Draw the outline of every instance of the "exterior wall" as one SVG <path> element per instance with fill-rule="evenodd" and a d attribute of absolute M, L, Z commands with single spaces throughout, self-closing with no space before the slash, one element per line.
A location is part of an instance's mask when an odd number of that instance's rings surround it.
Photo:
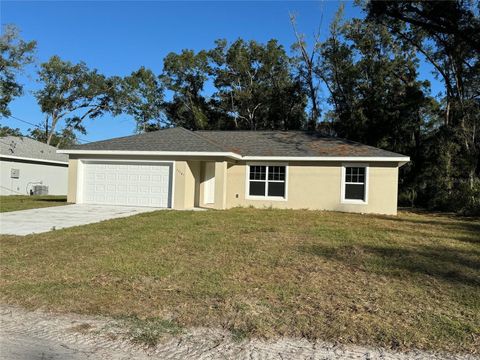
<path fill-rule="evenodd" d="M 201 172 L 201 162 L 199 161 L 189 161 L 188 163 L 192 173 L 193 179 L 193 186 L 192 190 L 193 198 L 193 206 L 195 207 L 199 207 L 200 205 L 200 194 Z"/>
<path fill-rule="evenodd" d="M 215 191 L 214 208 L 219 209 L 227 209 L 227 188 L 228 178 L 228 163 L 225 161 L 215 162 Z"/>
<path fill-rule="evenodd" d="M 256 200 L 246 199 L 246 162 L 231 163 L 222 158 L 191 158 L 186 157 L 126 156 L 109 156 L 108 159 L 125 160 L 144 160 L 175 161 L 174 169 L 173 204 L 174 209 L 189 209 L 195 206 L 206 207 L 203 202 L 203 187 L 205 161 L 215 161 L 215 203 L 207 207 L 218 209 L 224 209 L 239 206 L 267 207 L 301 209 L 315 209 L 365 213 L 396 214 L 397 207 L 398 166 L 397 162 L 369 163 L 368 196 L 368 204 L 341 204 L 341 197 L 341 162 L 288 162 L 287 191 L 287 199 L 283 201 L 277 200 Z M 85 157 L 70 155 L 69 167 L 68 196 L 68 202 L 76 202 L 78 158 L 85 159 L 106 159 L 106 156 L 91 156 Z"/>
<path fill-rule="evenodd" d="M 368 204 L 341 204 L 341 175 L 342 163 L 319 162 L 292 162 L 288 164 L 287 189 L 287 200 L 254 200 L 246 199 L 246 175 L 247 167 L 245 163 L 228 166 L 227 199 L 227 208 L 239 206 L 269 207 L 280 208 L 330 210 L 349 212 L 388 214 L 393 215 L 397 213 L 397 203 L 398 169 L 397 163 L 369 163 L 368 193 Z"/>
<path fill-rule="evenodd" d="M 56 165 L 44 163 L 37 163 L 22 161 L 14 161 L 2 158 L 0 161 L 0 195 L 28 195 L 32 185 L 41 184 L 48 186 L 49 195 L 67 195 L 67 184 L 68 170 L 66 166 Z M 19 178 L 15 179 L 11 178 L 11 169 L 19 169 Z"/>
<path fill-rule="evenodd" d="M 195 190 L 197 188 L 200 176 L 200 163 L 197 161 L 175 161 L 175 179 L 174 192 L 175 190 L 173 209 L 192 209 L 195 205 L 197 194 Z"/>
<path fill-rule="evenodd" d="M 69 159 L 68 178 L 68 189 L 67 202 L 77 202 L 76 193 L 77 195 L 78 160 L 121 160 L 140 161 L 144 160 L 157 161 L 174 161 L 173 178 L 173 201 L 172 208 L 177 209 L 189 209 L 199 205 L 200 199 L 201 159 L 197 160 L 191 160 L 191 158 L 184 157 L 134 156 L 101 156 L 89 155 L 88 157 L 77 155 L 70 155 Z M 220 160 L 220 158 L 216 158 L 215 160 Z"/>
<path fill-rule="evenodd" d="M 69 159 L 68 172 L 68 185 L 67 202 L 71 203 L 75 203 L 76 202 L 77 192 L 77 178 L 78 160 L 74 159 Z"/>

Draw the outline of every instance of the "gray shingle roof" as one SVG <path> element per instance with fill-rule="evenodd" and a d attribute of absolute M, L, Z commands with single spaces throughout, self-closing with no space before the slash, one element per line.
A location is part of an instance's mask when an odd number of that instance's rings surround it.
<path fill-rule="evenodd" d="M 0 138 L 0 154 L 6 156 L 29 158 L 41 160 L 68 162 L 68 156 L 64 154 L 57 154 L 56 152 L 57 148 L 26 137 L 5 136 Z"/>
<path fill-rule="evenodd" d="M 115 138 L 108 140 L 94 142 L 75 146 L 70 149 L 78 150 L 103 150 L 136 151 L 157 151 L 212 152 L 224 152 L 222 148 L 199 136 L 193 132 L 180 127 L 162 130 L 123 137 Z"/>
<path fill-rule="evenodd" d="M 329 137 L 322 137 L 318 133 L 301 131 L 198 131 L 202 136 L 215 142 L 222 146 L 226 151 L 238 153 L 244 156 L 275 156 L 298 157 L 345 156 L 397 157 L 402 155 L 348 140 Z"/>
<path fill-rule="evenodd" d="M 402 155 L 377 148 L 338 138 L 323 137 L 316 133 L 311 133 L 303 131 L 190 131 L 183 128 L 171 128 L 153 132 L 74 146 L 72 150 L 112 150 L 135 151 L 164 151 L 187 152 L 232 152 L 244 156 L 306 157 L 332 156 L 365 157 L 397 157 Z"/>

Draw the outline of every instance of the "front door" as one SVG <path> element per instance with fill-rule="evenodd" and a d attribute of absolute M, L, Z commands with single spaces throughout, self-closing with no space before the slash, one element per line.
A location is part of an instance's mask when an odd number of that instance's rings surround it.
<path fill-rule="evenodd" d="M 215 163 L 213 162 L 207 162 L 205 165 L 205 169 L 204 192 L 204 204 L 213 204 L 215 200 Z"/>

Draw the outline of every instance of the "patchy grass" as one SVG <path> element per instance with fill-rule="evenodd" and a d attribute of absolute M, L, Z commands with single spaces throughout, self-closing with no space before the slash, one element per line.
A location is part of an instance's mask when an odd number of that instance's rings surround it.
<path fill-rule="evenodd" d="M 130 340 L 138 344 L 143 344 L 152 347 L 156 345 L 163 338 L 168 335 L 174 336 L 179 334 L 183 331 L 181 327 L 173 321 L 156 318 L 139 319 L 137 316 L 131 316 L 123 319 L 122 325 L 126 326 L 128 330 L 127 335 Z"/>
<path fill-rule="evenodd" d="M 480 348 L 480 220 L 442 215 L 403 213 L 395 217 L 312 211 L 234 209 L 226 211 L 191 212 L 163 211 L 25 237 L 1 236 L 0 289 L 3 302 L 34 308 L 43 308 L 59 311 L 149 319 L 138 334 L 139 341 L 150 343 L 171 326 L 210 326 L 230 329 L 235 337 L 256 336 L 264 337 L 287 336 L 381 346 L 398 349 L 414 348 L 474 352 Z"/>
<path fill-rule="evenodd" d="M 6 212 L 22 210 L 55 206 L 66 205 L 66 196 L 33 196 L 15 195 L 10 196 L 0 196 L 0 212 Z"/>

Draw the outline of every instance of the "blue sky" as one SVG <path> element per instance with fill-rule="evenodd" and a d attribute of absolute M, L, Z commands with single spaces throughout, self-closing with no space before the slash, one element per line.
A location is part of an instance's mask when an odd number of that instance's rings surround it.
<path fill-rule="evenodd" d="M 215 39 L 223 38 L 232 41 L 240 37 L 265 42 L 272 38 L 278 39 L 288 50 L 294 39 L 289 20 L 289 12 L 296 13 L 300 32 L 310 36 L 320 27 L 322 38 L 328 34 L 328 26 L 340 4 L 336 1 L 271 1 L 253 2 L 219 1 L 213 2 L 187 1 L 165 2 L 160 1 L 140 2 L 111 1 L 107 2 L 89 1 L 38 2 L 0 1 L 0 17 L 2 25 L 12 23 L 20 28 L 24 39 L 38 41 L 37 64 L 45 61 L 53 55 L 58 55 L 63 59 L 74 62 L 85 61 L 89 67 L 96 68 L 106 75 L 126 75 L 143 65 L 160 74 L 163 66 L 162 59 L 170 52 L 178 52 L 185 48 L 197 50 L 212 48 Z M 127 116 L 115 117 L 105 116 L 85 123 L 88 133 L 79 137 L 91 141 L 131 134 L 134 130 L 134 122 Z M 35 80 L 35 65 L 29 67 L 21 79 L 25 87 L 25 95 L 11 104 L 12 116 L 37 124 L 44 118 L 31 92 L 39 87 Z M 361 11 L 351 2 L 345 2 L 345 14 L 346 18 L 363 16 Z M 2 125 L 17 127 L 26 132 L 31 126 L 12 119 L 1 119 Z M 422 66 L 423 76 L 431 79 L 428 66 Z"/>

